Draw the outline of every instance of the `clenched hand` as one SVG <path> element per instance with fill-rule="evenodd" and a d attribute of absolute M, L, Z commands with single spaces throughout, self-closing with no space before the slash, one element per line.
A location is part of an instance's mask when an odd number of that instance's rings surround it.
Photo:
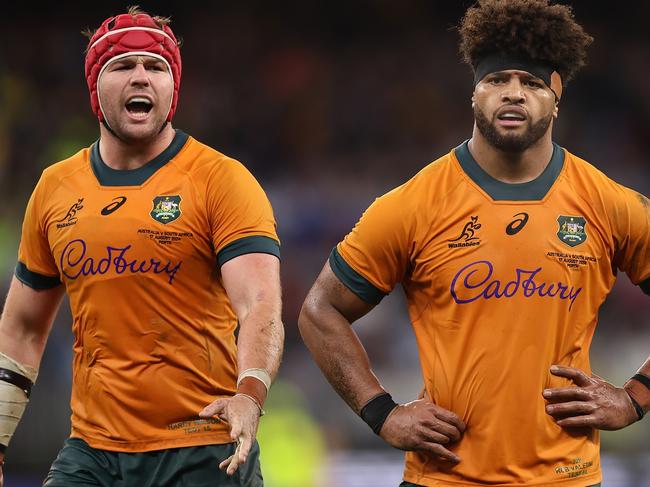
<path fill-rule="evenodd" d="M 459 463 L 461 458 L 443 446 L 458 442 L 461 438 L 466 428 L 465 424 L 459 419 L 457 415 L 436 405 L 427 399 L 419 399 L 397 407 L 390 413 L 380 431 L 380 436 L 393 447 L 403 450 L 410 451 L 420 450 L 430 452 L 445 460 L 455 464 Z"/>

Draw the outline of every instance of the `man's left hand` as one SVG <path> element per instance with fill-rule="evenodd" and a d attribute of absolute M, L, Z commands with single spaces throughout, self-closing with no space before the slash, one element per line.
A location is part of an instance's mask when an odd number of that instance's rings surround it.
<path fill-rule="evenodd" d="M 219 464 L 219 468 L 226 471 L 227 475 L 233 475 L 239 466 L 245 463 L 256 436 L 260 413 L 260 409 L 251 398 L 241 395 L 236 395 L 232 397 L 218 399 L 207 406 L 199 413 L 199 417 L 206 418 L 217 416 L 230 424 L 230 435 L 233 441 L 237 443 L 237 447 L 233 455 L 224 460 Z"/>
<path fill-rule="evenodd" d="M 630 397 L 624 389 L 615 386 L 595 375 L 589 376 L 579 369 L 556 365 L 550 367 L 551 374 L 572 380 L 576 386 L 561 388 L 552 388 L 543 390 L 543 397 L 549 402 L 546 406 L 546 412 L 554 418 L 557 424 L 564 428 L 581 428 L 588 427 L 606 430 L 617 430 L 637 421 L 638 417 Z"/>

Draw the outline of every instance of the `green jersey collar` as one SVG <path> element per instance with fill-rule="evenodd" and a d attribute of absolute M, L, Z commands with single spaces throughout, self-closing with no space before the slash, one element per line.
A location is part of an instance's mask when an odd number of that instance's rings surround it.
<path fill-rule="evenodd" d="M 559 175 L 564 165 L 565 151 L 553 142 L 553 151 L 550 161 L 542 173 L 534 180 L 523 183 L 507 183 L 497 180 L 484 171 L 475 160 L 469 150 L 467 140 L 455 149 L 454 152 L 464 172 L 495 201 L 539 201 L 545 197 Z"/>
<path fill-rule="evenodd" d="M 102 159 L 99 149 L 99 140 L 95 142 L 91 148 L 90 155 L 90 161 L 92 169 L 101 186 L 140 186 L 150 178 L 157 170 L 161 168 L 177 155 L 186 143 L 189 137 L 186 133 L 176 129 L 175 136 L 167 148 L 155 158 L 139 168 L 131 170 L 116 170 L 109 167 Z"/>

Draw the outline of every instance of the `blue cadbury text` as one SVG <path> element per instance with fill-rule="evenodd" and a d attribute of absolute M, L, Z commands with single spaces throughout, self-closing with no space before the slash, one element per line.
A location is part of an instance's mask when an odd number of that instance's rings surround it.
<path fill-rule="evenodd" d="M 129 261 L 127 253 L 132 246 L 118 247 L 106 246 L 106 256 L 100 259 L 95 259 L 86 256 L 87 246 L 85 240 L 76 239 L 69 242 L 65 247 L 60 258 L 60 267 L 64 275 L 68 278 L 74 280 L 82 276 L 107 274 L 111 270 L 118 274 L 123 274 L 128 271 L 132 274 L 140 273 L 145 274 L 151 272 L 155 274 L 166 273 L 170 285 L 172 284 L 175 276 L 181 266 L 182 261 L 174 265 L 169 261 L 163 265 L 161 261 L 153 258 L 140 261 L 134 259 Z"/>
<path fill-rule="evenodd" d="M 455 302 L 459 304 L 465 304 L 473 302 L 479 299 L 504 298 L 511 298 L 518 294 L 528 298 L 537 296 L 542 297 L 557 298 L 570 301 L 569 312 L 582 289 L 560 283 L 553 283 L 540 282 L 535 280 L 542 269 L 541 267 L 533 270 L 527 270 L 519 268 L 515 269 L 515 279 L 505 282 L 495 279 L 491 279 L 494 272 L 494 268 L 491 262 L 484 260 L 469 264 L 459 270 L 452 281 L 450 291 Z"/>

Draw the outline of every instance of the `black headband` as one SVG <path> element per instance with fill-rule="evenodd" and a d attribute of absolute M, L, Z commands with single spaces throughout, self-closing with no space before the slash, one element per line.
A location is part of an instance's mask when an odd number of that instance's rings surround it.
<path fill-rule="evenodd" d="M 474 68 L 474 87 L 489 74 L 514 69 L 525 71 L 542 80 L 551 90 L 555 95 L 556 103 L 562 96 L 562 78 L 556 68 L 545 62 L 515 56 L 507 54 L 490 54 L 479 61 Z"/>
<path fill-rule="evenodd" d="M 555 67 L 542 61 L 533 60 L 506 54 L 491 54 L 480 60 L 474 68 L 475 75 L 474 80 L 474 87 L 487 75 L 491 73 L 508 70 L 518 70 L 525 71 L 544 81 L 548 87 L 552 88 L 552 77 L 553 73 L 558 71 Z M 559 97 L 559 93 L 555 94 Z"/>

